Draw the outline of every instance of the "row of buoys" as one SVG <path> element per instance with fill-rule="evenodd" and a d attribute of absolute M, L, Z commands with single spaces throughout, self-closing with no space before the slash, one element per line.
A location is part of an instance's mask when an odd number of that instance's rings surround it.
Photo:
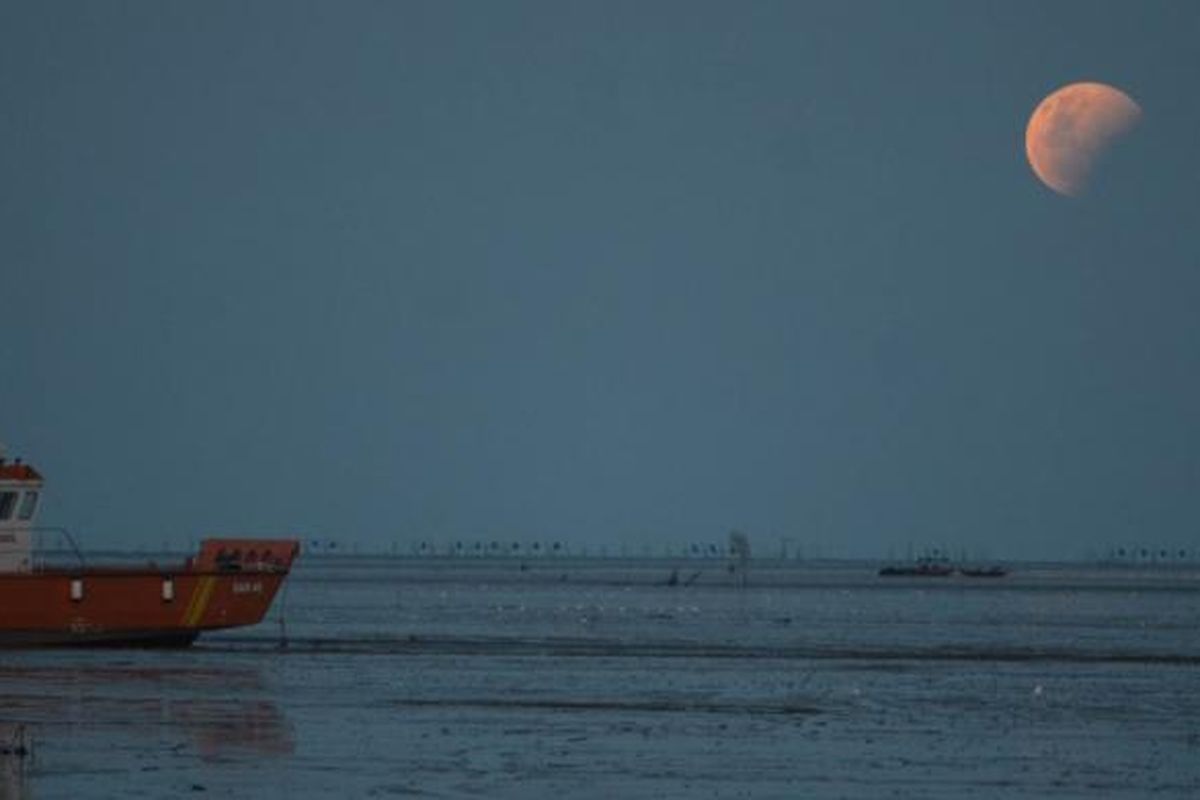
<path fill-rule="evenodd" d="M 718 558 L 729 556 L 737 555 L 737 551 L 735 547 L 726 545 L 722 545 L 715 543 L 692 543 L 687 550 L 687 555 L 700 558 Z"/>
<path fill-rule="evenodd" d="M 566 544 L 560 541 L 544 542 L 536 541 L 532 542 L 489 540 L 491 541 L 466 541 L 460 540 L 449 543 L 424 540 L 411 544 L 411 554 L 422 556 L 482 557 L 508 557 L 513 556 L 536 557 L 551 557 L 567 555 L 569 550 Z"/>
<path fill-rule="evenodd" d="M 1111 548 L 1109 552 L 1109 560 L 1124 563 L 1187 563 L 1200 562 L 1200 549 L 1183 546 L 1130 546 L 1118 545 Z"/>
<path fill-rule="evenodd" d="M 569 556 L 605 558 L 614 557 L 652 556 L 703 558 L 725 558 L 738 555 L 737 546 L 714 543 L 691 543 L 682 547 L 665 547 L 655 550 L 647 547 L 635 548 L 572 548 L 562 541 L 543 542 L 501 541 L 455 541 L 450 543 L 427 540 L 422 540 L 410 544 L 411 555 L 422 556 L 481 557 L 554 557 Z"/>

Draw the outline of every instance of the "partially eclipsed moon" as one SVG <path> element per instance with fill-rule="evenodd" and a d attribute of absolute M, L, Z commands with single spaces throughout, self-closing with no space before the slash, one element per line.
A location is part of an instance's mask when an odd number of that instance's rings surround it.
<path fill-rule="evenodd" d="M 1085 190 L 1095 161 L 1110 145 L 1133 127 L 1141 116 L 1141 109 L 1128 95 L 1109 85 L 1092 82 L 1082 82 L 1068 85 L 1057 90 L 1041 101 L 1030 118 L 1026 132 L 1026 151 L 1031 167 L 1040 180 L 1060 194 L 1076 196 Z"/>

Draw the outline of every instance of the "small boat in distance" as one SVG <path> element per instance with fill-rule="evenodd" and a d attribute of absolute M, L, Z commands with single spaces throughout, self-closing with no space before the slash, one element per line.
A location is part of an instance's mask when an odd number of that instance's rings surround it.
<path fill-rule="evenodd" d="M 944 557 L 934 556 L 922 556 L 914 564 L 901 566 L 886 566 L 880 569 L 878 575 L 888 577 L 906 576 L 927 577 L 947 577 L 954 574 L 955 570 Z"/>
<path fill-rule="evenodd" d="M 885 566 L 878 571 L 878 575 L 885 577 L 948 577 L 956 575 L 973 578 L 998 578 L 1008 575 L 1008 569 L 998 565 L 982 566 L 954 566 L 946 557 L 936 554 L 919 557 L 912 565 L 893 565 Z"/>
<path fill-rule="evenodd" d="M 174 565 L 141 564 L 88 566 L 65 530 L 79 564 L 68 566 L 47 566 L 34 561 L 33 533 L 44 481 L 40 472 L 18 460 L 8 463 L 0 450 L 0 647 L 78 645 L 188 646 L 204 631 L 256 624 L 263 619 L 299 551 L 299 542 L 291 539 L 204 539 L 196 556 Z"/>

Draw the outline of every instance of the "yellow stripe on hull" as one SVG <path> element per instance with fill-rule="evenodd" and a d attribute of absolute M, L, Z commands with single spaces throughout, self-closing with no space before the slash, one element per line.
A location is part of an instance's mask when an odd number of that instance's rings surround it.
<path fill-rule="evenodd" d="M 201 576 L 199 580 L 184 615 L 183 624 L 187 627 L 196 627 L 199 623 L 207 609 L 216 585 L 216 576 Z"/>

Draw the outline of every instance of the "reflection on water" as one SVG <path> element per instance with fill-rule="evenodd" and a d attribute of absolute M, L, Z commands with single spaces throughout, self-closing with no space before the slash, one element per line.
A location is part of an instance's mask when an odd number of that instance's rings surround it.
<path fill-rule="evenodd" d="M 51 651 L 23 662 L 0 665 L 0 685 L 35 680 L 39 686 L 69 686 L 100 685 L 112 687 L 121 684 L 149 686 L 173 686 L 185 688 L 231 690 L 262 689 L 264 685 L 260 671 L 256 669 L 213 668 L 183 663 L 166 666 L 147 665 L 136 663 L 138 650 L 131 650 L 120 660 L 110 663 L 103 661 L 103 651 L 95 651 L 102 656 L 95 664 L 81 662 L 84 651 Z"/>
<path fill-rule="evenodd" d="M 31 777 L 59 772 L 104 772 L 105 762 L 94 757 L 101 751 L 138 754 L 145 772 L 194 763 L 232 763 L 285 757 L 295 752 L 294 728 L 269 692 L 261 670 L 256 667 L 226 667 L 195 663 L 193 653 L 154 654 L 135 651 L 34 651 L 7 654 L 11 662 L 0 667 L 0 766 L 4 770 L 1 797 L 27 797 Z M 23 757 L 4 755 L 3 742 L 21 736 L 29 753 Z"/>
<path fill-rule="evenodd" d="M 282 756 L 291 754 L 295 748 L 291 726 L 275 704 L 267 700 L 258 700 L 248 703 L 209 700 L 174 703 L 168 711 L 168 725 L 177 725 L 188 733 L 195 742 L 201 757 L 212 760 L 237 753 L 249 756 Z"/>

